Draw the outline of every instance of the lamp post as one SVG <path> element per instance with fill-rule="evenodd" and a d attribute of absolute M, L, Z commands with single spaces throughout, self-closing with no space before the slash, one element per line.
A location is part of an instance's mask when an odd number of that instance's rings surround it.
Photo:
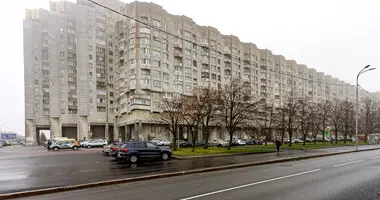
<path fill-rule="evenodd" d="M 356 82 L 356 126 L 355 130 L 356 134 L 356 143 L 355 145 L 356 149 L 357 152 L 358 148 L 358 126 L 359 110 L 360 112 L 359 105 L 359 94 L 358 90 L 359 84 L 358 85 L 359 77 L 360 75 L 366 72 L 376 69 L 377 68 L 370 68 L 369 69 L 370 65 L 366 65 L 357 75 Z"/>

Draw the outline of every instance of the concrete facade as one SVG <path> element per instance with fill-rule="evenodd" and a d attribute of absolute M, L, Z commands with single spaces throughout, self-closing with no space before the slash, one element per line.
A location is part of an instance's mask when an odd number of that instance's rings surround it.
<path fill-rule="evenodd" d="M 116 0 L 98 1 L 100 3 L 141 21 L 140 23 L 94 5 L 84 0 L 79 0 L 76 4 L 64 1 L 52 2 L 50 11 L 40 9 L 34 10 L 27 10 L 24 22 L 25 110 L 26 139 L 29 144 L 37 144 L 37 129 L 49 127 L 53 136 L 70 135 L 79 139 L 99 137 L 109 140 L 129 139 L 144 140 L 154 137 L 170 137 L 168 131 L 157 119 L 161 110 L 160 105 L 161 99 L 181 95 L 191 95 L 194 87 L 221 88 L 224 83 L 234 77 L 240 76 L 245 83 L 251 86 L 253 96 L 264 97 L 275 106 L 280 106 L 292 90 L 314 102 L 337 99 L 354 101 L 356 87 L 279 55 L 274 55 L 270 50 L 258 48 L 255 44 L 241 42 L 238 37 L 231 35 L 223 35 L 215 28 L 208 26 L 199 26 L 189 17 L 169 14 L 160 6 L 153 3 L 134 2 L 126 4 Z M 210 138 L 227 138 L 226 132 L 217 128 L 212 133 Z M 180 138 L 189 138 L 186 127 L 181 127 Z M 236 137 L 245 138 L 244 134 L 238 132 Z M 367 94 L 361 91 L 361 96 Z M 156 28 L 144 25 L 148 24 Z"/>

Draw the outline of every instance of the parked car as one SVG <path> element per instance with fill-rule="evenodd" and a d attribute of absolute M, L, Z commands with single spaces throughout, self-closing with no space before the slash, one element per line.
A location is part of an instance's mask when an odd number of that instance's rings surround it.
<path fill-rule="evenodd" d="M 309 138 L 306 138 L 305 140 L 307 143 L 311 143 L 313 140 Z M 303 144 L 303 138 L 298 138 L 301 142 L 302 141 Z"/>
<path fill-rule="evenodd" d="M 247 140 L 247 144 L 250 145 L 263 145 L 263 140 L 254 139 L 252 140 Z"/>
<path fill-rule="evenodd" d="M 157 145 L 162 146 L 169 146 L 171 143 L 171 141 L 167 139 L 163 139 L 159 141 L 158 140 Z"/>
<path fill-rule="evenodd" d="M 78 150 L 79 146 L 78 147 L 77 143 L 70 141 L 56 141 L 58 142 L 53 142 L 50 146 L 49 148 L 52 150 L 57 151 L 61 149 L 67 149 Z"/>
<path fill-rule="evenodd" d="M 122 147 L 125 143 L 123 142 L 122 142 L 115 144 L 111 149 L 111 150 L 108 155 L 108 156 L 113 157 L 115 157 L 116 158 L 120 149 L 121 149 L 121 145 Z"/>
<path fill-rule="evenodd" d="M 237 142 L 239 146 L 243 146 L 248 144 L 247 143 L 245 139 L 239 139 L 235 141 Z"/>
<path fill-rule="evenodd" d="M 158 145 L 158 143 L 162 140 L 164 139 L 162 138 L 155 138 L 149 141 L 151 141 L 151 142 L 157 145 Z"/>
<path fill-rule="evenodd" d="M 81 141 L 79 144 L 80 147 L 85 147 L 88 143 L 89 142 L 93 141 L 91 140 L 84 140 L 86 141 Z"/>
<path fill-rule="evenodd" d="M 224 147 L 228 146 L 228 142 L 226 141 L 221 140 L 217 139 L 214 139 L 209 142 L 209 146 Z"/>
<path fill-rule="evenodd" d="M 2 148 L 4 146 L 2 142 L 0 142 L 0 148 Z"/>
<path fill-rule="evenodd" d="M 172 152 L 167 148 L 161 148 L 154 144 L 150 142 L 128 142 L 121 146 L 121 148 L 117 154 L 117 158 L 120 159 L 124 160 L 127 162 L 132 163 L 136 163 L 146 161 L 161 160 L 165 161 L 170 159 L 172 154 Z"/>
<path fill-rule="evenodd" d="M 109 144 L 104 146 L 102 150 L 102 153 L 107 156 L 109 155 L 109 153 L 113 150 L 111 149 L 115 146 L 114 142 L 113 144 Z"/>
<path fill-rule="evenodd" d="M 87 145 L 86 143 L 84 147 L 90 148 L 93 147 L 103 147 L 107 145 L 108 143 L 107 141 L 102 139 L 97 139 L 99 140 L 92 140 L 87 143 Z"/>

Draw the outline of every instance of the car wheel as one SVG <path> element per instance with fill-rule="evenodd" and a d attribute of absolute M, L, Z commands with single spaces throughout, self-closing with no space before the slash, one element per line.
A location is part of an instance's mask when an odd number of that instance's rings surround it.
<path fill-rule="evenodd" d="M 54 147 L 53 149 L 54 151 L 58 151 L 59 150 L 58 147 Z"/>
<path fill-rule="evenodd" d="M 90 144 L 89 146 L 88 144 L 87 148 L 91 148 Z"/>
<path fill-rule="evenodd" d="M 161 157 L 163 161 L 167 161 L 169 158 L 169 154 L 165 152 L 163 153 L 162 153 Z"/>
<path fill-rule="evenodd" d="M 136 155 L 131 155 L 129 158 L 130 163 L 132 163 L 133 164 L 138 162 L 138 156 Z"/>
<path fill-rule="evenodd" d="M 73 150 L 78 150 L 78 148 L 79 147 L 75 146 L 74 145 Z"/>

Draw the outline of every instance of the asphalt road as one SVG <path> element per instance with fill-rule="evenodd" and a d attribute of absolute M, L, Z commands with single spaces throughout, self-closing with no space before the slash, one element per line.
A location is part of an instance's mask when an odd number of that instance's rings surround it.
<path fill-rule="evenodd" d="M 253 199 L 270 200 L 319 199 L 323 200 L 330 199 L 339 200 L 380 199 L 378 192 L 380 192 L 380 150 L 347 154 L 307 160 L 260 166 L 224 171 L 162 179 L 88 189 L 23 198 L 27 200 L 90 199 L 95 200 L 114 199 L 112 200 L 123 199 L 135 200 L 151 199 L 174 200 L 189 200 L 193 199 L 206 200 L 235 199 L 244 200 Z"/>

